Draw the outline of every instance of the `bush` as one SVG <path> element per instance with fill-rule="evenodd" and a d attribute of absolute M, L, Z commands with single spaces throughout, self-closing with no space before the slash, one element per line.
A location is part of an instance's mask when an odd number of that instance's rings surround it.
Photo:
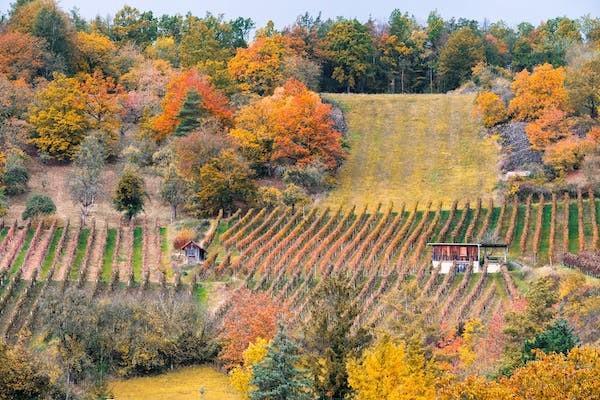
<path fill-rule="evenodd" d="M 506 106 L 500 97 L 496 94 L 488 91 L 484 91 L 479 93 L 475 100 L 475 113 L 481 117 L 484 125 L 489 128 L 494 126 L 506 120 L 507 114 Z"/>
<path fill-rule="evenodd" d="M 314 164 L 306 166 L 294 166 L 286 168 L 283 175 L 283 179 L 286 184 L 293 184 L 304 187 L 309 193 L 317 193 L 329 189 L 331 186 L 328 177 L 329 177 L 324 166 L 320 164 Z"/>
<path fill-rule="evenodd" d="M 22 194 L 27 191 L 27 186 L 29 179 L 29 174 L 27 170 L 24 165 L 20 164 L 7 165 L 6 171 L 4 175 L 4 183 L 6 188 L 6 192 L 9 196 L 13 196 Z"/>
<path fill-rule="evenodd" d="M 257 195 L 257 206 L 262 208 L 267 207 L 276 207 L 282 203 L 283 196 L 280 190 L 274 187 L 263 186 L 263 187 L 258 188 Z"/>
<path fill-rule="evenodd" d="M 302 207 L 310 202 L 310 198 L 304 190 L 300 187 L 294 184 L 289 184 L 284 191 L 282 200 L 285 205 L 293 207 L 297 206 Z"/>
<path fill-rule="evenodd" d="M 43 215 L 45 216 L 53 214 L 56 212 L 56 207 L 54 203 L 51 198 L 45 195 L 35 194 L 30 197 L 27 202 L 25 209 L 22 214 L 22 219 L 32 219 Z"/>

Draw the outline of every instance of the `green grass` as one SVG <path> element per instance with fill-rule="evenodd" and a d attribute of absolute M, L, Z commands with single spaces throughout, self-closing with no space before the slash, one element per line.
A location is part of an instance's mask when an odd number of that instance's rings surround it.
<path fill-rule="evenodd" d="M 144 400 L 149 399 L 172 400 L 192 400 L 196 399 L 209 400 L 241 400 L 242 396 L 231 386 L 227 375 L 207 366 L 186 367 L 176 371 L 153 376 L 135 378 L 110 382 L 109 387 L 116 400 Z M 204 395 L 200 396 L 199 392 L 200 388 L 204 388 Z"/>
<path fill-rule="evenodd" d="M 516 255 L 520 253 L 520 239 L 523 232 L 524 226 L 524 221 L 526 206 L 521 204 L 519 204 L 517 212 L 517 218 L 515 224 L 515 228 L 513 238 L 510 247 L 510 252 L 512 255 Z M 531 220 L 531 214 L 530 216 L 530 222 Z"/>
<path fill-rule="evenodd" d="M 34 229 L 29 228 L 27 232 L 23 243 L 16 257 L 13 262 L 10 272 L 11 275 L 15 274 L 22 266 L 25 260 L 25 257 L 30 246 L 34 233 Z"/>
<path fill-rule="evenodd" d="M 71 280 L 75 280 L 78 278 L 80 269 L 86 252 L 88 238 L 90 234 L 90 228 L 82 228 L 79 234 L 78 240 L 72 267 L 70 271 L 69 278 Z"/>
<path fill-rule="evenodd" d="M 578 240 L 579 238 L 578 221 L 578 211 L 577 202 L 573 201 L 569 203 L 568 211 L 569 209 L 568 226 L 569 235 L 568 248 L 569 252 L 577 253 L 579 248 L 579 244 Z"/>
<path fill-rule="evenodd" d="M 484 233 L 484 235 L 488 233 L 489 232 L 494 232 L 498 224 L 500 213 L 501 208 L 499 207 L 494 207 L 492 211 L 492 213 L 487 232 Z"/>
<path fill-rule="evenodd" d="M 550 232 L 552 204 L 545 204 L 544 207 L 542 217 L 542 225 L 540 241 L 539 248 L 538 263 L 548 261 L 549 242 Z"/>
<path fill-rule="evenodd" d="M 166 277 L 170 280 L 173 276 L 173 272 L 170 266 L 170 248 L 168 238 L 168 232 L 166 227 L 160 227 L 159 229 L 160 241 L 160 245 L 162 257 L 161 263 L 166 273 Z"/>
<path fill-rule="evenodd" d="M 5 239 L 8 233 L 9 229 L 9 228 L 5 226 L 0 231 L 0 244 Z"/>
<path fill-rule="evenodd" d="M 41 267 L 40 276 L 43 280 L 46 277 L 56 257 L 57 247 L 63 232 L 64 228 L 59 226 L 54 232 L 46 254 L 43 261 Z"/>
<path fill-rule="evenodd" d="M 142 255 L 143 247 L 143 232 L 142 227 L 134 227 L 133 238 L 132 263 L 133 274 L 135 282 L 141 282 L 142 274 L 142 263 L 143 259 Z"/>
<path fill-rule="evenodd" d="M 107 236 L 103 254 L 102 267 L 101 278 L 103 282 L 107 282 L 111 281 L 113 261 L 115 249 L 117 235 L 117 231 L 114 227 L 107 230 Z"/>
<path fill-rule="evenodd" d="M 498 148 L 493 139 L 481 137 L 479 124 L 471 115 L 473 95 L 394 95 L 326 94 L 323 96 L 340 104 L 344 110 L 349 129 L 347 139 L 350 146 L 349 154 L 339 173 L 338 184 L 324 201 L 325 205 L 368 205 L 374 208 L 378 203 L 413 204 L 418 200 L 422 207 L 430 200 L 435 204 L 442 200 L 447 206 L 456 199 L 489 199 L 497 182 Z"/>
<path fill-rule="evenodd" d="M 462 226 L 456 239 L 457 242 L 463 242 L 466 234 L 466 232 L 472 220 L 474 215 L 474 211 L 473 209 L 469 209 L 466 216 Z"/>

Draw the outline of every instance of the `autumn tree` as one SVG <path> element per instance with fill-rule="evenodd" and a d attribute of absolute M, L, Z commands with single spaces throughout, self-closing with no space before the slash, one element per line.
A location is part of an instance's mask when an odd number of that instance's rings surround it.
<path fill-rule="evenodd" d="M 85 98 L 77 79 L 57 74 L 51 82 L 37 93 L 35 102 L 30 108 L 29 121 L 33 128 L 34 132 L 31 142 L 42 152 L 58 159 L 70 159 L 76 154 L 77 148 L 89 126 L 86 114 L 86 107 Z"/>
<path fill-rule="evenodd" d="M 311 385 L 306 373 L 300 366 L 301 356 L 300 350 L 298 346 L 288 335 L 284 327 L 280 324 L 277 333 L 269 345 L 265 357 L 252 368 L 253 374 L 251 384 L 255 387 L 250 393 L 250 400 L 308 400 L 312 398 L 310 393 Z"/>
<path fill-rule="evenodd" d="M 5 32 L 0 35 L 0 73 L 6 75 L 10 80 L 23 79 L 29 83 L 35 77 L 43 72 L 48 61 L 48 56 L 45 51 L 45 44 L 44 40 L 31 35 L 27 33 L 15 32 Z"/>
<path fill-rule="evenodd" d="M 231 368 L 242 364 L 244 352 L 252 342 L 256 342 L 259 338 L 270 340 L 276 334 L 277 320 L 282 311 L 282 307 L 277 304 L 265 293 L 253 293 L 246 289 L 242 289 L 234 294 L 231 299 L 232 306 L 225 315 L 222 330 L 219 335 L 222 346 L 219 358 L 225 363 L 226 367 Z"/>
<path fill-rule="evenodd" d="M 231 75 L 239 84 L 241 89 L 245 91 L 252 91 L 260 95 L 271 94 L 276 87 L 282 84 L 285 78 L 284 73 L 284 60 L 291 52 L 285 37 L 281 35 L 274 35 L 272 36 L 260 36 L 247 48 L 242 48 L 238 49 L 235 56 L 228 63 L 228 70 Z"/>
<path fill-rule="evenodd" d="M 509 102 L 509 112 L 518 120 L 526 121 L 538 118 L 548 109 L 556 109 L 565 111 L 567 109 L 568 95 L 564 85 L 565 81 L 565 69 L 561 67 L 555 68 L 548 64 L 538 65 L 532 72 L 524 70 L 515 75 L 512 87 L 515 97 Z"/>
<path fill-rule="evenodd" d="M 167 91 L 162 103 L 162 113 L 156 117 L 151 121 L 152 126 L 156 133 L 155 140 L 162 140 L 174 132 L 179 123 L 181 122 L 178 116 L 188 94 L 192 90 L 196 91 L 199 95 L 201 99 L 201 106 L 208 116 L 214 117 L 218 122 L 224 125 L 228 125 L 232 119 L 233 113 L 229 107 L 227 98 L 212 86 L 207 78 L 194 69 L 189 69 L 174 75 L 167 85 Z"/>
<path fill-rule="evenodd" d="M 118 182 L 112 198 L 114 208 L 119 212 L 123 212 L 129 221 L 130 221 L 137 215 L 144 210 L 145 201 L 147 194 L 145 188 L 143 177 L 132 166 L 126 166 Z"/>
<path fill-rule="evenodd" d="M 589 114 L 591 118 L 596 119 L 598 116 L 598 109 L 600 106 L 600 55 L 579 65 L 567 70 L 566 83 L 566 87 L 568 92 L 569 102 L 573 109 L 583 114 Z"/>
<path fill-rule="evenodd" d="M 113 25 L 111 28 L 111 32 L 115 40 L 121 42 L 130 41 L 143 48 L 145 47 L 156 39 L 158 26 L 156 19 L 151 11 L 147 11 L 143 12 L 134 7 L 126 5 L 115 14 L 113 21 Z"/>
<path fill-rule="evenodd" d="M 482 119 L 484 126 L 490 128 L 506 120 L 507 116 L 507 112 L 506 107 L 500 96 L 492 92 L 485 91 L 478 94 L 475 100 L 475 113 Z"/>
<path fill-rule="evenodd" d="M 513 311 L 506 314 L 506 323 L 504 331 L 506 335 L 507 341 L 504 353 L 502 371 L 505 374 L 509 374 L 521 361 L 521 351 L 524 341 L 532 339 L 547 328 L 557 313 L 553 307 L 558 300 L 558 296 L 557 292 L 558 284 L 556 277 L 550 276 L 546 276 L 538 279 L 532 282 L 526 295 L 526 308 L 522 311 Z"/>
<path fill-rule="evenodd" d="M 361 352 L 369 343 L 371 336 L 365 328 L 353 326 L 360 312 L 359 305 L 355 302 L 357 291 L 346 278 L 334 276 L 325 280 L 319 289 L 310 300 L 309 307 L 310 323 L 304 325 L 304 347 L 307 352 L 307 364 L 314 383 L 314 389 L 318 399 L 340 399 L 352 393 L 348 381 L 348 371 L 346 365 L 348 361 L 359 356 Z"/>
<path fill-rule="evenodd" d="M 566 116 L 565 112 L 559 109 L 553 108 L 549 108 L 545 110 L 544 109 L 539 118 L 527 124 L 525 130 L 533 149 L 538 150 L 543 150 L 550 145 L 564 138 L 571 136 L 570 129 L 570 123 Z"/>
<path fill-rule="evenodd" d="M 74 201 L 80 205 L 81 209 L 81 219 L 82 225 L 85 225 L 87 218 L 90 214 L 91 208 L 95 205 L 98 198 L 102 192 L 102 174 L 105 162 L 106 154 L 103 144 L 96 135 L 90 135 L 85 138 L 80 146 L 74 162 L 74 170 L 69 179 L 71 196 Z"/>
<path fill-rule="evenodd" d="M 282 87 L 277 89 L 273 95 L 262 99 L 242 109 L 236 118 L 235 128 L 229 133 L 238 143 L 243 154 L 259 168 L 263 167 L 268 174 L 275 165 L 296 165 L 305 166 L 319 162 L 331 170 L 337 167 L 345 155 L 341 141 L 341 133 L 335 130 L 331 112 L 331 106 L 323 103 L 317 94 L 308 90 L 303 84 L 295 80 L 290 80 Z"/>
<path fill-rule="evenodd" d="M 196 131 L 184 137 L 180 137 L 173 141 L 173 147 L 175 156 L 174 161 L 177 171 L 184 179 L 191 182 L 197 180 L 200 175 L 200 170 L 207 162 L 216 157 L 224 150 L 232 146 L 227 136 L 201 131 Z"/>
<path fill-rule="evenodd" d="M 256 189 L 252 180 L 253 172 L 247 163 L 241 157 L 231 150 L 223 150 L 217 157 L 213 158 L 200 168 L 199 176 L 197 183 L 199 189 L 192 200 L 192 208 L 196 214 L 216 214 L 218 210 L 231 211 L 235 210 L 238 204 L 243 204 L 248 202 L 253 199 Z"/>
<path fill-rule="evenodd" d="M 324 57 L 330 65 L 332 71 L 330 76 L 349 92 L 357 86 L 362 79 L 366 76 L 370 69 L 369 59 L 373 52 L 373 43 L 367 27 L 355 19 L 351 20 L 342 20 L 334 23 L 321 42 L 321 47 Z"/>
<path fill-rule="evenodd" d="M 447 90 L 455 89 L 467 80 L 471 75 L 471 69 L 485 58 L 483 42 L 480 36 L 468 27 L 464 27 L 451 34 L 440 53 L 438 69 L 443 88 Z"/>
<path fill-rule="evenodd" d="M 551 166 L 562 174 L 579 168 L 584 159 L 585 155 L 590 152 L 590 150 L 593 146 L 591 142 L 574 136 L 572 136 L 558 141 L 545 148 L 543 159 L 544 163 Z"/>
<path fill-rule="evenodd" d="M 36 98 L 29 111 L 29 121 L 35 129 L 31 141 L 42 152 L 61 160 L 73 158 L 86 132 L 91 129 L 103 132 L 102 142 L 110 149 L 118 139 L 118 129 L 120 125 L 118 96 L 119 88 L 111 78 L 105 78 L 98 70 L 92 75 L 83 75 L 78 78 L 71 78 L 57 73 L 52 81 L 37 93 Z"/>
<path fill-rule="evenodd" d="M 359 359 L 350 359 L 347 366 L 348 372 L 348 381 L 355 394 L 354 398 L 358 400 L 368 400 L 391 399 L 398 400 L 421 399 L 435 399 L 435 383 L 436 377 L 434 369 L 421 354 L 420 358 L 409 354 L 404 343 L 395 343 L 388 337 L 384 337 L 372 346 L 364 350 Z"/>
<path fill-rule="evenodd" d="M 95 32 L 90 33 L 81 31 L 76 34 L 77 44 L 77 65 L 80 70 L 89 73 L 93 73 L 96 69 L 100 69 L 107 76 L 112 70 L 111 62 L 116 51 L 116 47 L 109 37 L 103 35 Z"/>
<path fill-rule="evenodd" d="M 178 48 L 177 43 L 173 37 L 169 36 L 162 36 L 157 38 L 155 42 L 153 43 L 145 49 L 145 53 L 151 58 L 156 59 L 160 59 L 169 62 L 171 66 L 175 67 L 179 67 L 179 59 Z"/>
<path fill-rule="evenodd" d="M 268 340 L 261 338 L 257 338 L 254 342 L 250 343 L 248 347 L 243 354 L 243 364 L 232 369 L 229 373 L 229 378 L 232 386 L 238 390 L 246 400 L 250 399 L 250 393 L 257 388 L 251 384 L 254 375 L 253 370 L 254 366 L 261 362 L 267 354 L 269 344 Z"/>

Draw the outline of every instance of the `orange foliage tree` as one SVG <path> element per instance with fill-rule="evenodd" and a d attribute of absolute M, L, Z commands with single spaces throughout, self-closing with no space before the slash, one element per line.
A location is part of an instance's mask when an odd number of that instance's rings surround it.
<path fill-rule="evenodd" d="M 512 85 L 512 89 L 515 95 L 509 105 L 509 111 L 517 120 L 532 120 L 541 116 L 544 111 L 549 108 L 554 108 L 563 110 L 567 110 L 568 96 L 567 91 L 564 84 L 566 75 L 565 69 L 561 67 L 555 68 L 548 64 L 543 64 L 534 68 L 532 73 L 526 70 L 519 72 L 515 77 Z"/>
<path fill-rule="evenodd" d="M 506 119 L 507 115 L 506 107 L 499 95 L 489 91 L 483 91 L 476 96 L 474 113 L 482 119 L 484 125 L 487 127 L 491 127 L 500 123 Z"/>
<path fill-rule="evenodd" d="M 272 93 L 274 89 L 284 81 L 284 59 L 291 53 L 287 38 L 281 35 L 275 35 L 273 36 L 260 36 L 247 48 L 239 48 L 235 56 L 228 63 L 228 70 L 230 74 L 239 84 L 241 89 L 245 91 L 252 91 L 261 95 Z"/>
<path fill-rule="evenodd" d="M 7 32 L 0 35 L 0 73 L 6 74 L 9 79 L 23 79 L 30 81 L 45 64 L 46 55 L 44 50 L 45 44 L 44 40 L 30 35 L 26 33 L 14 32 Z"/>
<path fill-rule="evenodd" d="M 569 122 L 566 118 L 566 113 L 560 109 L 554 108 L 548 108 L 543 111 L 539 118 L 527 125 L 525 131 L 534 150 L 543 150 L 551 144 L 570 135 L 569 127 Z"/>
<path fill-rule="evenodd" d="M 173 247 L 176 249 L 180 249 L 186 244 L 190 241 L 195 239 L 196 237 L 196 232 L 193 230 L 188 228 L 184 228 L 184 229 L 179 230 L 176 234 L 173 240 Z"/>
<path fill-rule="evenodd" d="M 561 172 L 567 172 L 578 168 L 584 157 L 591 145 L 590 141 L 571 136 L 571 137 L 561 140 L 547 147 L 543 158 L 545 163 L 552 166 L 557 170 Z"/>
<path fill-rule="evenodd" d="M 193 90 L 197 91 L 201 98 L 201 104 L 202 108 L 224 125 L 228 126 L 233 118 L 233 112 L 229 106 L 227 97 L 213 87 L 208 78 L 194 69 L 191 69 L 180 72 L 172 77 L 167 86 L 167 91 L 162 103 L 162 113 L 151 120 L 152 127 L 155 132 L 155 139 L 159 141 L 164 139 L 173 132 L 180 122 L 178 116 L 179 113 L 189 91 Z"/>
<path fill-rule="evenodd" d="M 219 358 L 225 363 L 227 368 L 231 368 L 242 363 L 244 350 L 259 338 L 270 340 L 276 333 L 277 321 L 283 310 L 281 306 L 277 305 L 267 293 L 253 293 L 246 289 L 242 289 L 234 294 L 231 299 L 232 306 L 225 315 L 222 331 L 219 336 L 222 343 L 222 348 Z"/>
<path fill-rule="evenodd" d="M 322 102 L 319 96 L 297 80 L 290 79 L 271 96 L 263 98 L 241 110 L 236 118 L 235 127 L 230 133 L 240 146 L 242 152 L 252 162 L 270 167 L 274 164 L 285 165 L 293 164 L 306 165 L 319 162 L 329 169 L 334 169 L 345 156 L 341 143 L 341 133 L 335 130 L 331 114 L 331 106 Z"/>

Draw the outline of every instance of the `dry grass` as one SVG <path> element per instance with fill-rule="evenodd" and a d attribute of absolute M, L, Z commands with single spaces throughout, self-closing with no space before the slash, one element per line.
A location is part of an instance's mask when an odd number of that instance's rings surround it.
<path fill-rule="evenodd" d="M 185 368 L 172 372 L 150 377 L 136 378 L 111 382 L 110 387 L 115 400 L 195 400 L 199 399 L 208 400 L 241 400 L 241 396 L 229 385 L 228 377 L 212 368 L 205 366 Z M 200 396 L 199 388 L 204 388 L 204 397 Z"/>
<path fill-rule="evenodd" d="M 323 96 L 339 103 L 344 110 L 349 128 L 350 155 L 339 173 L 339 185 L 322 202 L 327 205 L 368 205 L 373 208 L 378 203 L 411 204 L 418 200 L 423 207 L 428 200 L 435 204 L 442 200 L 447 207 L 454 200 L 485 198 L 491 197 L 498 175 L 498 147 L 493 139 L 482 137 L 479 123 L 472 118 L 471 111 L 473 97 L 469 95 L 361 95 L 327 94 Z"/>
<path fill-rule="evenodd" d="M 69 192 L 69 176 L 72 170 L 72 165 L 45 165 L 34 159 L 27 164 L 30 173 L 29 192 L 25 194 L 12 199 L 9 215 L 4 219 L 8 221 L 19 217 L 24 209 L 27 198 L 34 193 L 46 194 L 52 198 L 56 205 L 57 209 L 56 215 L 62 219 L 69 219 L 74 223 L 79 223 L 80 213 L 79 206 L 72 202 Z M 112 206 L 111 197 L 121 172 L 122 164 L 108 164 L 103 174 L 104 193 L 91 214 L 100 221 L 107 221 L 113 224 L 118 223 L 120 216 Z M 171 211 L 161 202 L 159 194 L 160 186 L 160 177 L 145 174 L 145 186 L 149 196 L 146 200 L 145 212 L 141 214 L 142 218 L 146 217 L 152 221 L 157 217 L 167 222 Z"/>

